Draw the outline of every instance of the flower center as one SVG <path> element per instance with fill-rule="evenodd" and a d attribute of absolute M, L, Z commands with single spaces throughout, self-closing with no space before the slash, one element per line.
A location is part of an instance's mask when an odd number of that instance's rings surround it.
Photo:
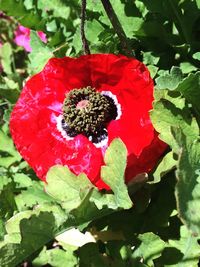
<path fill-rule="evenodd" d="M 87 105 L 88 107 L 90 103 L 89 100 L 82 100 L 78 102 L 76 106 L 77 109 L 83 109 L 87 107 Z"/>
<path fill-rule="evenodd" d="M 107 137 L 107 132 L 106 127 L 109 122 L 117 117 L 118 114 L 117 109 L 115 102 L 111 97 L 106 94 L 101 93 L 96 91 L 95 89 L 88 86 L 89 87 L 78 89 L 74 89 L 69 92 L 66 97 L 63 104 L 63 114 L 62 127 L 65 131 L 69 137 L 73 137 L 79 134 L 82 134 L 89 138 L 94 144 L 100 142 Z"/>

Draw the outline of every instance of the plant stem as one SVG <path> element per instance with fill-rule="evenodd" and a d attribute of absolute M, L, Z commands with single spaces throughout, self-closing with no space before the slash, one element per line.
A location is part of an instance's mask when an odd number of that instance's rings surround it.
<path fill-rule="evenodd" d="M 83 46 L 83 50 L 85 54 L 90 54 L 90 51 L 87 39 L 86 39 L 84 27 L 85 25 L 85 21 L 86 5 L 86 0 L 82 0 L 81 13 L 81 37 Z"/>
<path fill-rule="evenodd" d="M 125 33 L 117 16 L 110 2 L 110 0 L 101 0 L 102 3 L 106 12 L 115 31 L 118 36 L 122 47 L 126 55 L 131 56 L 133 56 L 133 52 L 131 49 L 129 44 Z"/>

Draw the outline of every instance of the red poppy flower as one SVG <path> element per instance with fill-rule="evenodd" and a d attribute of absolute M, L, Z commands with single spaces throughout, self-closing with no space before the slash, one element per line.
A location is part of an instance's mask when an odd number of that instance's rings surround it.
<path fill-rule="evenodd" d="M 154 166 L 167 146 L 158 139 L 149 117 L 149 112 L 152 108 L 153 94 L 153 82 L 146 67 L 138 60 L 120 55 L 104 54 L 95 54 L 74 58 L 66 57 L 61 59 L 51 58 L 43 70 L 28 80 L 14 109 L 11 116 L 10 127 L 12 136 L 17 148 L 23 157 L 35 171 L 40 179 L 45 180 L 46 173 L 51 166 L 58 164 L 67 166 L 76 174 L 83 172 L 87 174 L 92 183 L 101 189 L 109 187 L 100 179 L 100 170 L 103 163 L 103 157 L 106 149 L 114 138 L 120 137 L 127 147 L 128 155 L 126 174 L 126 182 L 130 181 L 137 174 L 150 171 Z"/>

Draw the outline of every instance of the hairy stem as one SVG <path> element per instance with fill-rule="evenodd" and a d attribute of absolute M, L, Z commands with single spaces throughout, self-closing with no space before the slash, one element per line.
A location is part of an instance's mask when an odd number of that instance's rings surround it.
<path fill-rule="evenodd" d="M 86 0 L 82 0 L 81 13 L 81 37 L 83 46 L 83 50 L 85 54 L 90 54 L 90 51 L 87 39 L 86 40 L 84 25 L 85 27 L 85 21 L 86 5 Z"/>
<path fill-rule="evenodd" d="M 125 33 L 117 16 L 110 2 L 110 0 L 101 0 L 102 3 L 106 12 L 115 31 L 118 36 L 122 47 L 126 55 L 131 56 L 133 56 L 133 52 L 130 47 Z"/>

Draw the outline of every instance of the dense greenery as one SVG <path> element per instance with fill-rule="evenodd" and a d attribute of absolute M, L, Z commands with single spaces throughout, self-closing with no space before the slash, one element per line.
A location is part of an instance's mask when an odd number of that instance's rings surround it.
<path fill-rule="evenodd" d="M 197 267 L 200 255 L 199 239 L 200 235 L 200 148 L 199 136 L 200 108 L 199 102 L 200 98 L 200 0 L 111 0 L 112 6 L 126 34 L 128 43 L 134 56 L 147 65 L 155 82 L 155 95 L 154 108 L 151 112 L 151 118 L 155 128 L 160 134 L 160 138 L 168 144 L 169 148 L 155 170 L 147 178 L 141 177 L 127 188 L 123 181 L 126 158 L 126 149 L 121 141 L 117 139 L 113 141 L 105 155 L 106 166 L 102 169 L 102 178 L 105 173 L 113 177 L 110 186 L 115 194 L 99 192 L 90 183 L 84 174 L 78 180 L 65 166 L 53 167 L 48 174 L 48 184 L 45 188 L 16 150 L 9 133 L 9 116 L 14 104 L 18 98 L 24 82 L 27 77 L 41 70 L 50 57 L 77 56 L 83 54 L 80 32 L 80 23 L 81 3 L 77 0 L 0 0 L 0 10 L 5 12 L 0 14 L 0 61 L 1 65 L 0 90 L 0 259 L 0 266 L 5 267 L 23 266 L 25 261 L 27 266 L 82 267 L 121 267 L 125 266 L 150 267 L 174 266 L 187 267 Z M 124 53 L 115 29 L 111 24 L 100 0 L 87 0 L 87 18 L 85 29 L 91 52 Z M 82 232 L 90 231 L 97 239 L 96 243 L 91 242 L 82 246 L 70 245 L 64 231 L 76 227 Z M 32 29 L 31 36 L 32 53 L 28 53 L 14 43 L 14 33 L 18 24 Z M 46 45 L 39 38 L 35 31 L 44 31 L 49 39 Z M 116 150 L 120 151 L 120 161 L 116 154 Z"/>

